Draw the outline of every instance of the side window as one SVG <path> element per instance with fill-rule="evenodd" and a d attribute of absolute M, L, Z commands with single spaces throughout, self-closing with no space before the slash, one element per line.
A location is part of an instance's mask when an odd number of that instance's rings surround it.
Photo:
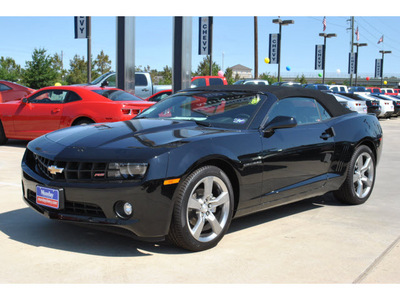
<path fill-rule="evenodd" d="M 11 88 L 6 85 L 0 83 L 0 91 L 12 90 L 11 89 Z"/>
<path fill-rule="evenodd" d="M 146 86 L 148 85 L 146 77 L 144 74 L 135 74 L 135 86 Z"/>
<path fill-rule="evenodd" d="M 65 100 L 68 93 L 68 91 L 58 90 L 46 90 L 34 95 L 29 98 L 29 101 L 33 103 L 50 103 L 48 104 L 55 103 L 63 103 Z"/>
<path fill-rule="evenodd" d="M 212 85 L 223 85 L 223 80 L 219 78 L 210 78 L 209 80 L 209 84 Z"/>
<path fill-rule="evenodd" d="M 321 118 L 322 122 L 323 121 L 331 118 L 331 116 L 323 106 L 316 101 L 317 105 Z"/>
<path fill-rule="evenodd" d="M 294 97 L 290 98 L 283 99 L 275 103 L 268 114 L 268 121 L 270 121 L 277 116 L 285 116 L 294 117 L 299 125 L 312 123 L 321 122 L 321 119 L 324 120 L 320 115 L 319 105 L 321 108 L 321 115 L 324 110 L 324 117 L 329 118 L 330 116 L 326 111 L 315 99 L 309 98 Z"/>
<path fill-rule="evenodd" d="M 66 103 L 82 100 L 80 96 L 74 92 L 70 91 L 67 96 L 65 100 Z"/>
<path fill-rule="evenodd" d="M 206 82 L 204 78 L 201 78 L 194 80 L 191 84 L 192 87 L 199 87 L 206 86 Z"/>

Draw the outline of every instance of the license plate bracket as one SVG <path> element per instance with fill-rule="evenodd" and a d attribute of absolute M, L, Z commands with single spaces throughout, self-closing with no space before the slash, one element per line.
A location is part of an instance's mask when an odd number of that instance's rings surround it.
<path fill-rule="evenodd" d="M 44 206 L 58 210 L 60 210 L 64 208 L 64 190 L 61 188 L 53 188 L 37 185 L 36 188 L 36 204 L 43 206 Z"/>

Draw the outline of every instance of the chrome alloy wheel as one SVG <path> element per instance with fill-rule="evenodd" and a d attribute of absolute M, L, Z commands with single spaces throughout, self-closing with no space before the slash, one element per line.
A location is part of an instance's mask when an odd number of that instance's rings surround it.
<path fill-rule="evenodd" d="M 189 198 L 186 217 L 191 235 L 198 241 L 203 242 L 207 242 L 211 241 L 219 235 L 223 230 L 227 223 L 230 209 L 230 201 L 228 189 L 224 182 L 220 178 L 213 176 L 208 176 L 199 181 L 193 189 Z"/>
<path fill-rule="evenodd" d="M 354 169 L 353 179 L 354 189 L 355 194 L 360 198 L 366 197 L 369 193 L 372 187 L 374 179 L 374 161 L 369 153 L 364 152 L 359 155 L 356 161 Z"/>

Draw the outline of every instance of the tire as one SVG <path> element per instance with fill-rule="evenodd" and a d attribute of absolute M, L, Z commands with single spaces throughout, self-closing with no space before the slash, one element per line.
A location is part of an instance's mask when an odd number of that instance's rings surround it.
<path fill-rule="evenodd" d="M 176 246 L 192 251 L 201 251 L 209 249 L 217 245 L 223 237 L 228 229 L 232 218 L 234 203 L 234 195 L 232 187 L 228 177 L 222 170 L 214 166 L 206 166 L 196 170 L 187 177 L 178 187 L 177 193 L 175 197 L 175 203 L 170 230 L 168 237 Z"/>
<path fill-rule="evenodd" d="M 352 157 L 346 174 L 346 178 L 339 190 L 334 193 L 337 199 L 343 203 L 347 204 L 356 205 L 366 202 L 372 192 L 374 186 L 376 169 L 375 166 L 375 158 L 370 148 L 364 145 L 357 148 Z"/>
<path fill-rule="evenodd" d="M 1 145 L 5 144 L 8 140 L 8 139 L 5 134 L 3 126 L 1 120 L 0 123 L 0 145 Z"/>
<path fill-rule="evenodd" d="M 74 122 L 72 126 L 85 125 L 91 124 L 95 122 L 90 119 L 86 118 L 83 119 L 80 119 Z"/>

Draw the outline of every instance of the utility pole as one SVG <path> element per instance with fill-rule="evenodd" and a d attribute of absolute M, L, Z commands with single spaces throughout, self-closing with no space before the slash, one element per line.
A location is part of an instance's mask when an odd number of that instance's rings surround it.
<path fill-rule="evenodd" d="M 87 80 L 89 84 L 92 80 L 91 79 L 91 17 L 88 17 L 88 21 L 87 28 L 88 32 L 87 43 L 87 53 L 88 57 L 87 70 Z"/>
<path fill-rule="evenodd" d="M 354 16 L 351 16 L 349 20 L 347 20 L 351 22 L 351 27 L 346 29 L 351 30 L 351 47 L 350 49 L 351 53 L 354 53 L 353 47 L 354 41 Z M 350 86 L 352 86 L 352 74 L 350 74 Z"/>
<path fill-rule="evenodd" d="M 257 79 L 258 79 L 258 31 L 257 18 L 255 15 L 254 20 L 254 62 L 255 66 L 254 73 L 254 78 Z"/>

